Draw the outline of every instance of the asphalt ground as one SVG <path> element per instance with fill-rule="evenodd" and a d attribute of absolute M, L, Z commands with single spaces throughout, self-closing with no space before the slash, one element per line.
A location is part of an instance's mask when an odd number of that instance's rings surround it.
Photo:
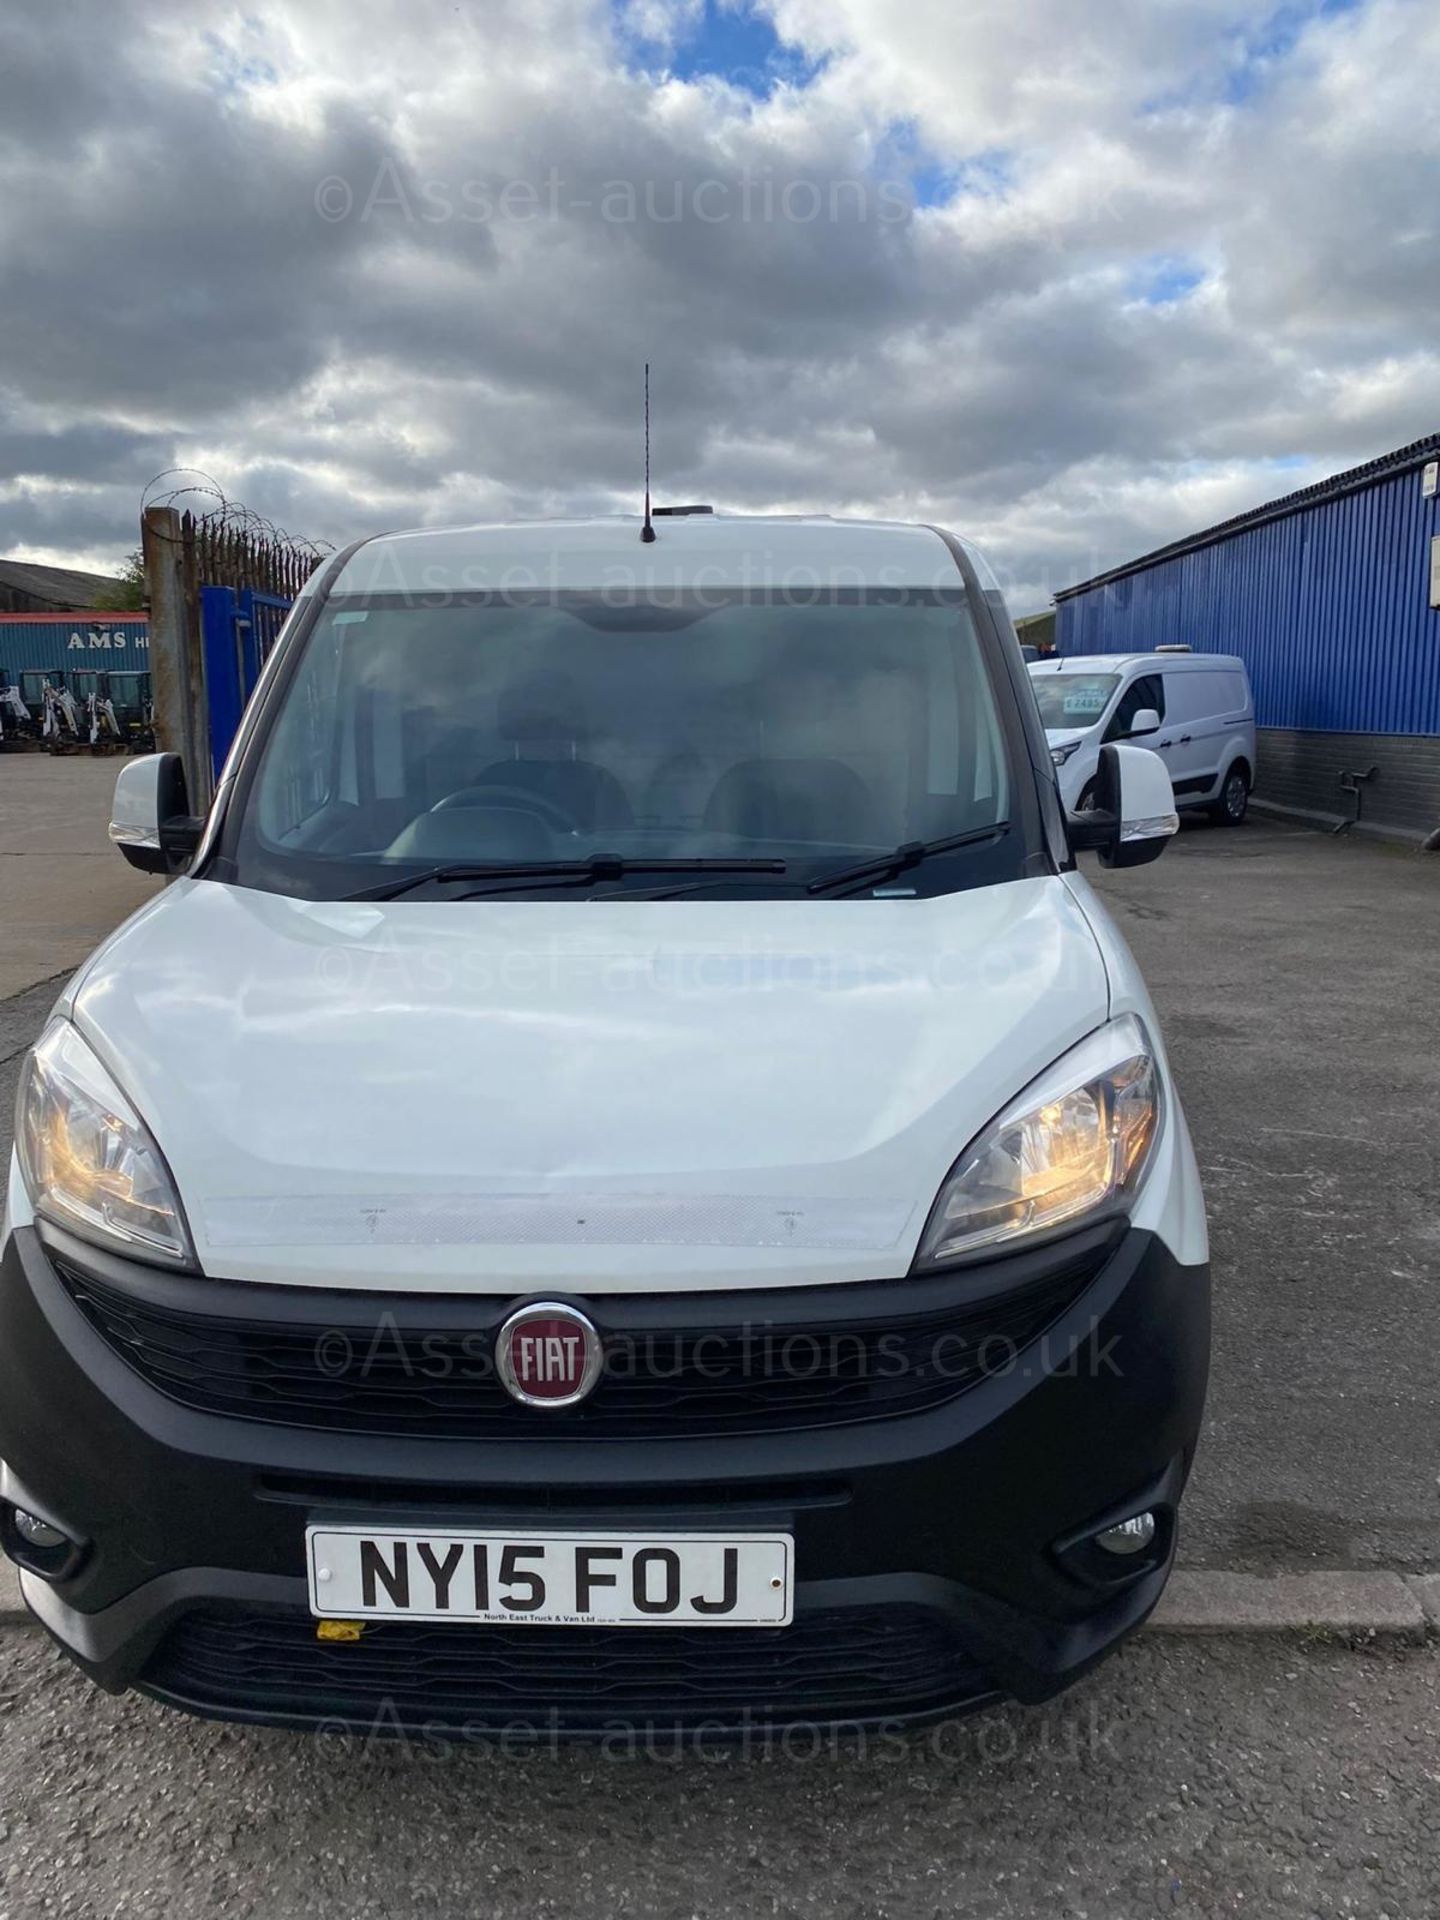
<path fill-rule="evenodd" d="M 157 890 L 162 882 L 128 866 L 109 842 L 106 831 L 117 772 L 126 762 L 119 756 L 0 752 L 0 1002 L 39 980 L 73 970 L 114 926 Z"/>
<path fill-rule="evenodd" d="M 1205 1182 L 1212 1246 L 1215 1345 L 1205 1433 L 1187 1497 L 1181 1545 L 1185 1564 L 1252 1571 L 1384 1567 L 1412 1573 L 1440 1568 L 1440 1139 L 1440 857 L 1254 819 L 1237 832 L 1190 822 L 1156 864 L 1111 875 L 1084 861 L 1131 944 L 1157 1003 Z"/>
<path fill-rule="evenodd" d="M 647 1914 L 665 1920 L 741 1914 L 1112 1920 L 1159 1914 L 1370 1916 L 1430 1920 L 1440 1905 L 1440 1646 L 1303 1634 L 1144 1634 L 1061 1700 L 1039 1709 L 1004 1708 L 924 1734 L 857 1741 L 804 1735 L 769 1753 L 707 1748 L 675 1758 L 596 1751 L 453 1750 L 210 1726 L 90 1687 L 34 1628 L 0 1628 L 0 1920 L 34 1916 L 398 1916 Z M 1159 1003 L 1207 1181 L 1216 1268 L 1216 1350 L 1208 1429 L 1189 1498 L 1181 1558 L 1191 1566 L 1288 1572 L 1373 1565 L 1418 1570 L 1436 1566 L 1440 1414 L 1429 1376 L 1440 1288 L 1434 1141 L 1440 1110 L 1440 861 L 1259 823 L 1236 833 L 1189 826 L 1155 867 L 1097 879 L 1139 956 Z M 18 1061 L 85 939 L 136 902 L 91 899 L 69 913 L 62 940 L 21 955 L 20 974 L 39 983 L 0 1001 L 0 1144 L 7 1135 Z M 83 775 L 67 832 L 103 831 L 98 781 Z M 1214 1585 L 1187 1590 L 1190 1624 L 1213 1625 Z M 7 861 L 2 954 L 24 895 Z"/>
<path fill-rule="evenodd" d="M 1143 1637 L 1061 1699 L 1041 1709 L 1002 1709 L 907 1738 L 832 1742 L 802 1734 L 769 1755 L 710 1747 L 675 1758 L 580 1748 L 525 1753 L 332 1740 L 195 1723 L 137 1698 L 98 1694 L 33 1631 L 0 1632 L 0 1918 L 224 1915 L 335 1920 L 645 1916 L 662 1920 L 778 1914 L 844 1920 L 1119 1920 L 1152 1915 L 1363 1916 L 1432 1920 L 1440 1897 L 1440 1650 L 1388 1646 L 1362 1651 L 1288 1639 L 1201 1641 Z"/>

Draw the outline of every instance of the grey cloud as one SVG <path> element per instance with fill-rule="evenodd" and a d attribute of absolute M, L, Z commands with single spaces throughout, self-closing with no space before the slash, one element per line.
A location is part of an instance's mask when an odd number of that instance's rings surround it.
<path fill-rule="evenodd" d="M 992 78 L 1028 147 L 1012 156 L 1009 185 L 916 213 L 897 181 L 893 126 L 855 94 L 855 62 L 764 108 L 716 87 L 665 90 L 627 68 L 599 4 L 272 4 L 242 19 L 204 0 L 169 18 L 120 0 L 0 19 L 0 381 L 27 411 L 0 427 L 0 543 L 125 550 L 140 489 L 157 466 L 195 458 L 271 518 L 338 542 L 377 525 L 630 504 L 639 472 L 639 363 L 655 363 L 657 468 L 666 491 L 738 505 L 925 513 L 985 530 L 1022 598 L 1184 530 L 1192 504 L 1177 479 L 1207 465 L 1271 492 L 1275 455 L 1342 465 L 1435 424 L 1406 410 L 1430 403 L 1436 212 L 1423 122 L 1403 120 L 1414 83 L 1383 66 L 1386 35 L 1423 27 L 1422 0 L 1366 0 L 1361 22 L 1320 28 L 1245 106 L 1203 97 L 1142 112 L 1147 71 L 1224 73 L 1234 0 L 1194 0 L 1168 26 L 1149 8 L 1135 33 L 1094 31 L 1070 67 L 1060 34 L 1047 98 L 1068 97 L 1073 117 L 1062 143 L 1028 125 L 1016 46 L 968 37 L 966 86 Z M 1171 254 L 1201 264 L 1204 290 L 1168 308 L 1144 304 L 1147 263 Z M 836 15 L 874 35 L 875 69 L 903 73 L 906 47 L 867 0 L 837 0 Z M 1323 120 L 1316 107 L 1369 60 L 1376 97 Z M 1387 384 L 1376 369 L 1410 354 L 1412 378 Z"/>
<path fill-rule="evenodd" d="M 167 437 L 102 420 L 82 420 L 52 429 L 23 425 L 0 392 L 0 476 L 40 476 L 49 480 L 88 483 L 129 480 L 138 471 L 158 472 L 169 460 L 172 443 Z"/>

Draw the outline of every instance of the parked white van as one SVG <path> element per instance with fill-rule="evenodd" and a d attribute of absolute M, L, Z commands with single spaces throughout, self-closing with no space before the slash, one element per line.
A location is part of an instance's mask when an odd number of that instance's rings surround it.
<path fill-rule="evenodd" d="M 383 536 L 332 558 L 305 589 L 271 655 L 205 819 L 192 815 L 175 754 L 130 761 L 119 776 L 111 833 L 131 863 L 176 876 L 78 970 L 24 1065 L 0 1266 L 0 1538 L 38 1619 L 97 1682 L 233 1721 L 468 1738 L 747 1739 L 800 1723 L 892 1726 L 1063 1687 L 1147 1617 L 1167 1579 L 1205 1394 L 1209 1320 L 1207 1229 L 1195 1160 L 1149 994 L 1120 932 L 1076 865 L 1077 846 L 1125 868 L 1153 860 L 1179 826 L 1162 761 L 1123 743 L 1098 752 L 1095 809 L 1067 821 L 1015 635 L 983 559 L 935 528 L 693 514 L 674 518 L 476 527 Z"/>
<path fill-rule="evenodd" d="M 1032 663 L 1029 668 L 1064 800 L 1072 811 L 1093 806 L 1100 749 L 1106 742 L 1133 741 L 1161 755 L 1169 772 L 1178 808 L 1204 807 L 1219 823 L 1234 826 L 1244 821 L 1256 767 L 1256 739 L 1252 695 L 1244 663 L 1236 656 L 1194 654 L 1176 649 L 1145 654 L 1060 657 Z"/>

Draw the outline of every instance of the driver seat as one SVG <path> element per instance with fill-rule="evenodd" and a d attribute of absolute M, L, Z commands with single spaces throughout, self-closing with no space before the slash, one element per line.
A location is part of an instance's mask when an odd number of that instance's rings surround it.
<path fill-rule="evenodd" d="M 473 785 L 449 796 L 443 807 L 486 806 L 497 787 L 527 792 L 556 809 L 582 834 L 633 826 L 633 809 L 622 785 L 609 770 L 579 756 L 579 749 L 589 733 L 578 688 L 567 674 L 536 671 L 501 691 L 497 705 L 497 732 L 513 745 L 513 757 L 493 763 L 482 771 Z"/>

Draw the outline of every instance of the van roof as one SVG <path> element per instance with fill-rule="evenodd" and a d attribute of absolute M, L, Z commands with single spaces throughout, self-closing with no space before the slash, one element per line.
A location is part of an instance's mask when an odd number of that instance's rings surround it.
<path fill-rule="evenodd" d="M 716 513 L 656 518 L 654 543 L 642 545 L 640 515 L 487 523 L 382 534 L 364 542 L 348 559 L 329 591 L 343 593 L 621 589 L 664 590 L 704 584 L 770 588 L 828 586 L 955 587 L 956 562 L 936 529 L 911 523 L 836 519 L 825 515 L 761 516 Z M 991 584 L 988 567 L 963 541 L 985 587 Z"/>
<path fill-rule="evenodd" d="M 1204 653 L 1149 652 L 1143 653 L 1059 656 L 1030 663 L 1030 671 L 1062 673 L 1069 672 L 1122 672 L 1138 666 L 1154 670 L 1175 671 L 1189 668 L 1216 667 L 1243 669 L 1243 662 L 1238 656 Z"/>

